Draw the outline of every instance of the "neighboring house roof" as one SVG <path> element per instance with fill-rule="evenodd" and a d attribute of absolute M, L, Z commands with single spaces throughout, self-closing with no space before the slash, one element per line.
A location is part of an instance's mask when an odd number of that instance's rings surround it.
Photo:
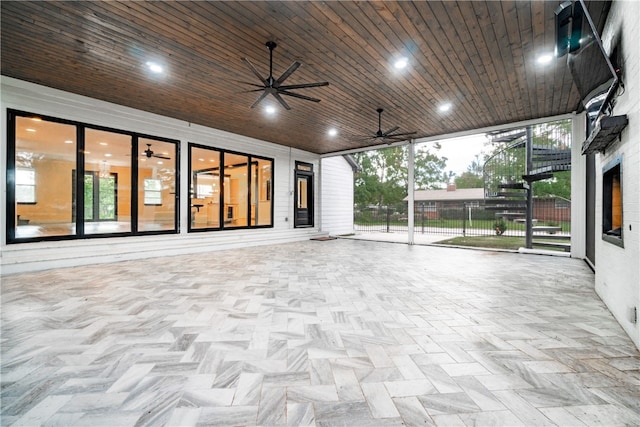
<path fill-rule="evenodd" d="M 468 188 L 470 189 L 440 190 L 416 190 L 414 193 L 414 201 L 451 201 L 474 200 L 480 200 L 484 199 L 484 188 Z M 408 197 L 403 200 L 407 201 Z"/>

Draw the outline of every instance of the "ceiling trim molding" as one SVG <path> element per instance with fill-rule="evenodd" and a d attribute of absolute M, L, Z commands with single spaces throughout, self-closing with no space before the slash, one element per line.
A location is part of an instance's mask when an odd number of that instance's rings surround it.
<path fill-rule="evenodd" d="M 412 141 L 417 144 L 435 141 L 440 141 L 468 136 L 496 131 L 502 131 L 515 128 L 545 123 L 560 120 L 573 118 L 576 112 L 534 119 L 499 125 L 486 127 L 482 128 L 426 137 L 410 140 L 402 141 L 390 144 L 380 144 L 362 148 L 322 154 L 321 158 L 352 154 L 362 152 L 407 145 Z"/>

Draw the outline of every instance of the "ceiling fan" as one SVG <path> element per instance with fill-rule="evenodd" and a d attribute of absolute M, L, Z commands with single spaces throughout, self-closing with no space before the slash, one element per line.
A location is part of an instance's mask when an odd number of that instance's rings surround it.
<path fill-rule="evenodd" d="M 416 131 L 410 132 L 396 132 L 400 129 L 398 125 L 391 128 L 385 132 L 382 131 L 381 124 L 381 117 L 384 110 L 381 108 L 377 108 L 378 118 L 378 130 L 374 135 L 365 137 L 368 139 L 376 141 L 380 140 L 389 144 L 406 140 L 411 136 L 416 134 Z"/>
<path fill-rule="evenodd" d="M 265 44 L 269 49 L 270 54 L 269 65 L 269 76 L 264 79 L 261 75 L 249 60 L 243 57 L 242 59 L 253 73 L 260 80 L 261 84 L 246 83 L 259 88 L 248 92 L 255 92 L 264 91 L 250 107 L 253 108 L 264 99 L 267 95 L 271 94 L 285 109 L 290 110 L 291 108 L 280 95 L 284 95 L 314 102 L 320 102 L 320 99 L 307 96 L 292 92 L 289 90 L 324 86 L 328 86 L 329 82 L 321 82 L 297 84 L 287 85 L 283 85 L 284 81 L 294 72 L 300 67 L 301 63 L 296 61 L 276 80 L 273 76 L 273 51 L 277 45 L 274 41 L 269 41 Z"/>
<path fill-rule="evenodd" d="M 164 155 L 156 154 L 151 149 L 151 144 L 148 144 L 147 142 L 147 149 L 143 151 L 144 155 L 148 158 L 154 157 L 157 158 L 169 160 L 171 158 Z"/>

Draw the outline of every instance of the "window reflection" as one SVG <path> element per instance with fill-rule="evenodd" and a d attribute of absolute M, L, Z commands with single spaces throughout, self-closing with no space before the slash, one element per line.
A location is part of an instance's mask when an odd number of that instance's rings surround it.
<path fill-rule="evenodd" d="M 175 228 L 176 212 L 176 145 L 173 143 L 145 138 L 139 138 L 138 145 L 138 231 L 171 230 Z"/>
<path fill-rule="evenodd" d="M 85 165 L 83 193 L 84 199 L 84 234 L 99 234 L 131 232 L 131 155 L 132 137 L 129 135 L 93 129 L 85 129 Z"/>
<path fill-rule="evenodd" d="M 76 130 L 75 126 L 46 121 L 35 117 L 16 117 L 15 134 L 15 238 L 28 238 L 44 236 L 63 236 L 75 234 L 75 228 L 72 222 L 72 211 L 75 201 L 72 191 L 72 182 L 75 172 L 76 150 Z"/>
<path fill-rule="evenodd" d="M 272 222 L 272 178 L 273 160 L 259 158 L 237 153 L 226 152 L 202 146 L 190 145 L 190 206 L 191 210 L 190 229 L 217 229 L 256 226 L 270 226 Z"/>
<path fill-rule="evenodd" d="M 251 224 L 260 226 L 263 225 L 271 225 L 272 219 L 272 160 L 253 158 L 252 165 L 252 173 L 251 180 L 252 184 L 251 211 Z"/>
<path fill-rule="evenodd" d="M 191 229 L 220 228 L 220 193 L 222 185 L 220 178 L 220 152 L 212 149 L 198 148 L 192 146 L 190 156 L 191 160 L 190 169 L 190 191 Z"/>
<path fill-rule="evenodd" d="M 248 225 L 248 169 L 248 156 L 229 153 L 225 153 L 224 158 L 224 172 L 225 176 L 224 183 L 225 192 L 224 203 L 224 219 L 225 227 L 239 227 Z"/>
<path fill-rule="evenodd" d="M 7 242 L 46 240 L 50 238 L 104 234 L 134 234 L 146 232 L 177 232 L 177 180 L 176 164 L 178 144 L 171 141 L 142 137 L 130 132 L 96 129 L 80 123 L 64 122 L 27 113 L 8 110 L 8 122 L 10 129 L 7 150 L 11 158 L 7 159 L 8 174 L 7 203 L 8 221 Z M 135 142 L 141 147 L 139 157 L 132 152 Z M 78 157 L 84 158 L 84 162 L 78 165 Z M 137 186 L 137 194 L 131 192 Z"/>

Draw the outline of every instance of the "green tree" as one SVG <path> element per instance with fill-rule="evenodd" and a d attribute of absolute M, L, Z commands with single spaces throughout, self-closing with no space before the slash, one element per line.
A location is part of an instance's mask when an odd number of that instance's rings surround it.
<path fill-rule="evenodd" d="M 457 188 L 484 188 L 483 167 L 484 162 L 480 159 L 480 155 L 476 155 L 475 158 L 467 168 L 467 170 L 460 175 L 454 178 L 454 182 Z"/>
<path fill-rule="evenodd" d="M 355 203 L 361 205 L 389 205 L 399 203 L 407 196 L 408 174 L 408 152 L 407 147 L 393 147 L 384 149 L 359 153 L 354 155 L 362 170 L 356 174 L 354 194 Z M 420 147 L 415 151 L 414 164 L 415 162 L 414 177 L 416 188 L 436 188 L 439 182 L 446 164 L 446 158 L 442 158 L 425 147 Z"/>
<path fill-rule="evenodd" d="M 539 197 L 559 197 L 567 200 L 571 199 L 571 171 L 563 171 L 561 172 L 555 172 L 552 178 L 534 183 L 533 190 L 534 188 L 534 196 Z"/>

